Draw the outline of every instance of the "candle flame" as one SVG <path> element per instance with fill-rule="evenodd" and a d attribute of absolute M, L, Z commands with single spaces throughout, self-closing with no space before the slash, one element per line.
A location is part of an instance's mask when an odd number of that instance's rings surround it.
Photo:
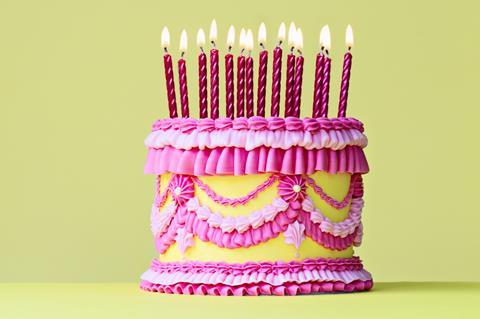
<path fill-rule="evenodd" d="M 299 28 L 296 30 L 295 43 L 295 49 L 300 52 L 301 52 L 303 48 L 303 34 L 301 28 Z"/>
<path fill-rule="evenodd" d="M 185 53 L 187 49 L 187 35 L 186 30 L 182 30 L 180 38 L 180 44 L 179 49 L 181 53 Z"/>
<path fill-rule="evenodd" d="M 322 28 L 320 36 L 320 42 L 322 49 L 325 49 L 325 51 L 329 52 L 331 48 L 331 39 L 329 27 L 330 26 L 326 25 Z"/>
<path fill-rule="evenodd" d="M 278 34 L 277 33 L 277 38 L 280 44 L 281 43 L 285 41 L 286 33 L 286 28 L 285 23 L 282 22 L 279 27 Z"/>
<path fill-rule="evenodd" d="M 241 50 L 243 51 L 245 49 L 246 45 L 246 32 L 244 28 L 242 28 L 240 32 L 239 39 L 239 45 Z"/>
<path fill-rule="evenodd" d="M 290 48 L 294 48 L 295 46 L 295 40 L 296 34 L 295 36 L 296 31 L 296 27 L 294 23 L 295 22 L 291 22 L 289 27 L 288 36 L 288 45 Z"/>
<path fill-rule="evenodd" d="M 162 29 L 161 38 L 161 46 L 166 49 L 167 48 L 169 47 L 170 43 L 170 37 L 169 32 L 167 27 L 165 27 Z"/>
<path fill-rule="evenodd" d="M 254 43 L 252 30 L 250 29 L 247 30 L 246 38 L 245 41 L 246 39 L 245 47 L 247 51 L 251 52 L 253 49 Z"/>
<path fill-rule="evenodd" d="M 259 27 L 258 36 L 258 41 L 261 46 L 264 46 L 266 42 L 266 39 L 267 33 L 265 24 L 262 22 Z"/>
<path fill-rule="evenodd" d="M 354 42 L 353 31 L 351 25 L 348 25 L 346 31 L 345 42 L 346 46 L 348 49 L 349 51 L 353 46 Z"/>
<path fill-rule="evenodd" d="M 212 42 L 215 42 L 217 39 L 217 24 L 215 19 L 213 19 L 210 26 L 209 40 Z"/>
<path fill-rule="evenodd" d="M 198 47 L 203 48 L 205 44 L 205 33 L 203 29 L 201 28 L 200 28 L 197 33 L 197 46 L 200 46 Z"/>
<path fill-rule="evenodd" d="M 227 45 L 229 48 L 233 47 L 233 46 L 235 42 L 235 29 L 233 25 L 232 24 L 229 28 L 227 38 Z"/>

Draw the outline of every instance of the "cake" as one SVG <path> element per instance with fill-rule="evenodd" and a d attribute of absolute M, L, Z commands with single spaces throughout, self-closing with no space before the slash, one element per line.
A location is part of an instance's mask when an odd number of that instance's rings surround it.
<path fill-rule="evenodd" d="M 343 116 L 333 118 L 292 116 L 235 116 L 210 118 L 173 117 L 156 120 L 145 142 L 148 152 L 145 173 L 154 175 L 156 187 L 150 220 L 155 245 L 159 255 L 141 277 L 141 289 L 154 292 L 183 294 L 218 295 L 290 295 L 335 292 L 369 291 L 373 284 L 371 274 L 365 270 L 359 257 L 355 256 L 353 247 L 361 245 L 363 231 L 361 217 L 363 205 L 363 176 L 369 169 L 363 149 L 368 145 L 363 125 L 359 120 Z"/>

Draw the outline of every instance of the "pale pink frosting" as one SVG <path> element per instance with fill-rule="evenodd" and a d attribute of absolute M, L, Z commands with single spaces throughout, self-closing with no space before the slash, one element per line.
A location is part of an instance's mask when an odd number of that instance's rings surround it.
<path fill-rule="evenodd" d="M 301 244 L 305 238 L 304 232 L 305 230 L 305 226 L 301 224 L 297 221 L 295 221 L 295 222 L 289 225 L 287 229 L 284 233 L 285 241 L 286 244 L 291 244 L 295 246 L 297 250 L 299 249 Z"/>
<path fill-rule="evenodd" d="M 313 223 L 317 224 L 323 232 L 329 233 L 335 236 L 345 237 L 348 235 L 353 233 L 359 226 L 361 222 L 361 215 L 364 203 L 363 198 L 355 198 L 351 201 L 349 213 L 347 218 L 340 222 L 333 222 L 322 214 L 319 209 L 316 208 L 310 198 L 306 198 L 302 203 L 303 210 L 310 213 L 310 219 Z"/>
<path fill-rule="evenodd" d="M 336 151 L 329 149 L 309 150 L 299 147 L 293 147 L 287 150 L 265 147 L 260 147 L 250 151 L 239 148 L 221 148 L 201 150 L 180 150 L 169 146 L 159 149 L 149 148 L 145 170 L 145 174 L 159 174 L 170 173 L 200 176 L 213 175 L 239 175 L 265 173 L 300 174 L 312 174 L 317 171 L 325 171 L 332 174 L 341 173 L 366 173 L 369 169 L 363 150 L 357 146 L 349 146 L 341 150 Z"/>
<path fill-rule="evenodd" d="M 248 217 L 243 216 L 233 217 L 223 217 L 221 214 L 212 212 L 207 206 L 201 205 L 196 197 L 193 197 L 186 203 L 187 211 L 195 212 L 199 220 L 206 221 L 210 227 L 220 227 L 224 233 L 229 233 L 235 230 L 242 234 L 251 228 L 255 229 L 267 222 L 274 220 L 278 213 L 286 211 L 289 207 L 288 203 L 280 198 L 275 199 L 272 205 L 267 205 L 263 208 L 250 214 Z"/>
<path fill-rule="evenodd" d="M 374 284 L 372 280 L 361 281 L 363 280 L 357 280 L 347 284 L 339 281 L 335 282 L 324 281 L 320 282 L 307 282 L 299 284 L 295 283 L 286 283 L 281 285 L 275 286 L 265 283 L 260 283 L 246 284 L 235 286 L 231 286 L 223 284 L 203 284 L 181 283 L 170 285 L 166 285 L 156 284 L 143 280 L 140 285 L 141 289 L 151 292 L 171 294 L 226 296 L 255 296 L 264 295 L 287 296 L 321 293 L 331 293 L 365 291 L 370 290 Z"/>
<path fill-rule="evenodd" d="M 145 145 L 149 148 L 162 148 L 167 146 L 171 146 L 177 149 L 189 150 L 194 149 L 213 149 L 219 147 L 232 147 L 243 148 L 249 151 L 261 146 L 284 149 L 288 149 L 294 146 L 299 146 L 309 150 L 326 148 L 336 150 L 344 149 L 347 146 L 354 146 L 365 147 L 368 142 L 366 136 L 359 131 L 354 129 L 336 130 L 312 132 L 300 130 L 278 130 L 274 131 L 262 130 L 236 130 L 232 128 L 226 129 L 207 131 L 194 130 L 189 132 L 173 129 L 154 131 L 149 134 L 145 141 Z"/>
<path fill-rule="evenodd" d="M 175 203 L 171 203 L 161 210 L 155 205 L 152 205 L 151 216 L 151 229 L 153 234 L 156 238 L 163 234 L 166 230 L 170 223 L 175 213 L 176 213 L 177 207 Z"/>
<path fill-rule="evenodd" d="M 201 240 L 207 242 L 212 242 L 218 246 L 232 249 L 236 248 L 253 246 L 277 237 L 281 233 L 285 232 L 290 224 L 297 220 L 305 226 L 305 235 L 311 238 L 319 244 L 329 249 L 338 250 L 342 250 L 351 246 L 357 236 L 356 229 L 350 234 L 343 237 L 333 235 L 322 231 L 315 223 L 310 220 L 310 213 L 300 210 L 289 208 L 285 211 L 279 212 L 273 220 L 268 222 L 266 221 L 255 229 L 254 226 L 254 219 L 248 221 L 252 223 L 246 231 L 240 232 L 236 228 L 237 224 L 232 219 L 225 223 L 221 215 L 211 214 L 207 220 L 202 220 L 198 217 L 197 213 L 188 211 L 183 207 L 179 207 L 177 211 L 170 223 L 168 228 L 161 236 L 157 236 L 156 241 L 157 250 L 162 254 L 175 242 L 175 237 L 178 229 L 184 228 L 190 233 L 196 236 Z"/>
<path fill-rule="evenodd" d="M 216 284 L 220 283 L 232 286 L 235 286 L 252 283 L 266 283 L 277 286 L 290 282 L 300 283 L 307 282 L 312 282 L 337 281 L 345 283 L 349 283 L 359 280 L 365 281 L 372 279 L 370 274 L 360 265 L 341 267 L 336 267 L 335 263 L 321 262 L 317 265 L 313 259 L 306 260 L 307 265 L 303 265 L 303 261 L 297 262 L 285 263 L 263 262 L 259 265 L 254 263 L 248 263 L 238 266 L 219 263 L 215 267 L 211 267 L 212 263 L 203 263 L 211 266 L 204 267 L 198 262 L 193 262 L 190 267 L 186 261 L 183 266 L 179 263 L 171 264 L 163 267 L 161 262 L 156 261 L 152 264 L 151 268 L 144 273 L 141 278 L 151 283 L 167 285 L 175 284 L 181 282 L 186 282 L 196 284 Z"/>

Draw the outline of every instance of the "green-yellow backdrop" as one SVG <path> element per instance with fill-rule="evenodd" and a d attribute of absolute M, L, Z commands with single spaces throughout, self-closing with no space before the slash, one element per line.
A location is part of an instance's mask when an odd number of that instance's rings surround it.
<path fill-rule="evenodd" d="M 473 1 L 251 1 L 101 1 L 1 1 L 0 5 L 0 139 L 1 145 L 0 174 L 0 281 L 135 281 L 156 255 L 149 228 L 149 212 L 153 194 L 153 177 L 142 175 L 145 153 L 143 141 L 153 120 L 166 114 L 160 34 L 164 25 L 169 26 L 172 38 L 171 50 L 176 58 L 179 35 L 183 27 L 189 34 L 188 54 L 190 101 L 196 101 L 195 35 L 198 27 L 208 29 L 211 18 L 216 18 L 219 26 L 219 44 L 223 50 L 229 24 L 255 29 L 263 20 L 268 28 L 268 46 L 272 48 L 279 23 L 293 21 L 303 28 L 306 60 L 303 99 L 304 105 L 311 105 L 314 55 L 318 49 L 317 39 L 322 25 L 329 23 L 333 38 L 333 51 L 331 109 L 336 110 L 345 27 L 349 22 L 354 28 L 355 44 L 349 107 L 349 115 L 362 119 L 370 140 L 367 150 L 372 172 L 366 176 L 365 238 L 358 252 L 377 281 L 480 280 L 479 191 L 479 122 L 480 108 L 478 95 L 480 6 Z"/>

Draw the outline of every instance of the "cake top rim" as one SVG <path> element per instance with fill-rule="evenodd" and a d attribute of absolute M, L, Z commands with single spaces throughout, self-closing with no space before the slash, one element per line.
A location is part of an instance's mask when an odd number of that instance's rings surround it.
<path fill-rule="evenodd" d="M 352 117 L 328 118 L 316 118 L 306 117 L 302 118 L 292 117 L 268 117 L 254 116 L 249 118 L 243 117 L 238 117 L 233 119 L 226 117 L 221 117 L 216 119 L 208 118 L 164 118 L 156 120 L 152 126 L 152 131 L 178 130 L 184 132 L 189 132 L 194 130 L 210 132 L 208 131 L 229 129 L 238 130 L 267 131 L 275 131 L 279 130 L 294 131 L 306 131 L 313 132 L 321 130 L 337 130 L 354 129 L 363 132 L 364 127 L 362 122 Z"/>

